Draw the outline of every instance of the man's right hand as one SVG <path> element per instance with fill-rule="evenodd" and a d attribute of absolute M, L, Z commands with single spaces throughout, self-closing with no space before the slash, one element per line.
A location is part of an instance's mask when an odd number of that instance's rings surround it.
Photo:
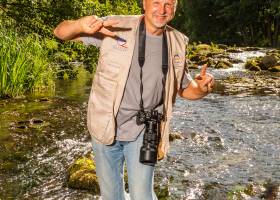
<path fill-rule="evenodd" d="M 103 34 L 104 36 L 115 37 L 116 35 L 115 33 L 107 29 L 110 27 L 114 25 L 120 23 L 116 20 L 103 20 L 103 19 L 96 16 L 86 16 L 76 20 L 66 20 L 62 22 L 55 28 L 54 32 L 55 36 L 62 40 L 79 40 L 79 37 L 84 34 L 88 35 L 92 35 L 98 32 L 99 33 Z"/>
<path fill-rule="evenodd" d="M 78 22 L 79 24 L 81 29 L 81 33 L 88 34 L 90 35 L 95 33 L 98 32 L 103 34 L 106 36 L 108 36 L 113 37 L 117 35 L 113 32 L 107 29 L 107 28 L 117 24 L 120 23 L 116 20 L 103 20 L 103 19 L 96 16 L 86 16 L 79 19 L 78 18 Z"/>

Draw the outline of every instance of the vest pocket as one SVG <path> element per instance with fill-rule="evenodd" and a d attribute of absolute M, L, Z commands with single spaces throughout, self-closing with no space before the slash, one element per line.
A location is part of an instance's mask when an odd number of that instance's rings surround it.
<path fill-rule="evenodd" d="M 112 118 L 113 112 L 113 107 L 115 99 L 117 84 L 116 82 L 109 78 L 104 74 L 99 72 L 98 71 L 95 75 L 93 84 L 90 96 L 88 108 L 88 127 L 90 132 L 94 135 L 97 140 L 102 140 L 103 136 L 104 136 L 105 132 L 109 125 L 113 126 L 113 123 L 109 123 Z M 114 134 L 114 131 L 113 133 L 110 134 Z"/>

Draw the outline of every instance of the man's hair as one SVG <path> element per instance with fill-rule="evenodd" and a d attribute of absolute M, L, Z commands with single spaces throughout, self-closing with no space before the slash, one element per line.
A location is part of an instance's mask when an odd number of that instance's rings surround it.
<path fill-rule="evenodd" d="M 138 0 L 138 2 L 141 8 L 142 6 L 143 8 L 143 1 L 145 0 Z M 175 0 L 175 8 L 177 6 L 178 2 L 178 0 Z"/>

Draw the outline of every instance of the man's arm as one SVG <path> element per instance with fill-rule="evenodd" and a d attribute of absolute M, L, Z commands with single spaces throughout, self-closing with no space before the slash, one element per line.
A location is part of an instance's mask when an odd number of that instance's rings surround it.
<path fill-rule="evenodd" d="M 200 99 L 212 92 L 214 84 L 214 77 L 210 74 L 206 73 L 207 65 L 203 65 L 200 74 L 196 76 L 194 80 L 191 80 L 191 81 L 186 88 L 182 89 L 179 91 L 179 95 L 184 98 L 190 100 L 195 100 Z"/>
<path fill-rule="evenodd" d="M 62 40 L 80 40 L 81 35 L 93 35 L 98 32 L 99 33 L 103 34 L 105 36 L 115 37 L 116 33 L 110 31 L 105 27 L 109 27 L 118 23 L 118 21 L 114 20 L 107 20 L 105 21 L 100 18 L 96 16 L 86 16 L 76 20 L 66 20 L 60 23 L 54 30 L 54 32 L 55 36 Z"/>

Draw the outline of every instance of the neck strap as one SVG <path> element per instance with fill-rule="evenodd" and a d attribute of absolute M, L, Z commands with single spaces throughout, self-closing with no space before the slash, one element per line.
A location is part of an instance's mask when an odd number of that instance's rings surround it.
<path fill-rule="evenodd" d="M 143 68 L 145 61 L 145 57 L 146 37 L 146 29 L 145 25 L 144 18 L 143 18 L 140 23 L 139 30 L 139 39 L 138 60 L 140 68 L 141 68 L 140 73 L 140 93 L 141 97 L 139 106 L 141 111 L 144 111 L 143 100 L 143 84 L 142 80 L 143 76 Z M 162 98 L 162 102 L 164 102 L 163 100 L 165 96 L 165 86 L 166 78 L 168 70 L 168 46 L 167 41 L 166 32 L 164 29 L 163 33 L 162 50 L 162 72 L 164 76 L 163 77 L 162 83 L 163 85 Z M 165 109 L 163 105 L 163 114 L 165 113 Z"/>

